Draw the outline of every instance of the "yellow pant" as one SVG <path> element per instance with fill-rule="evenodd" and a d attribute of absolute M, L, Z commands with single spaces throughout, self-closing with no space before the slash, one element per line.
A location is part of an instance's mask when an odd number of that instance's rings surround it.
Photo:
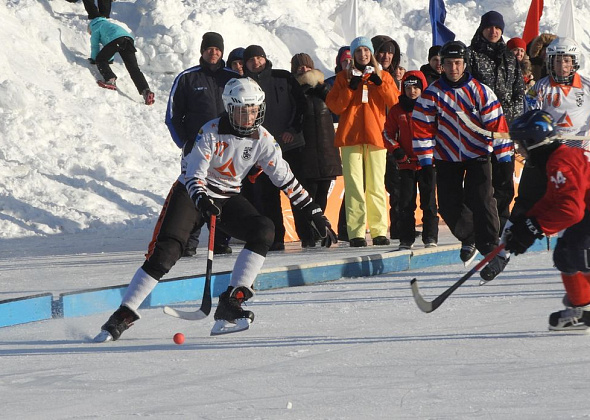
<path fill-rule="evenodd" d="M 387 216 L 387 199 L 384 181 L 386 161 L 386 149 L 367 144 L 341 147 L 341 152 L 345 193 L 346 219 L 349 238 L 365 238 L 365 231 L 367 222 L 370 230 L 370 235 L 373 239 L 378 236 L 387 236 L 388 221 Z"/>

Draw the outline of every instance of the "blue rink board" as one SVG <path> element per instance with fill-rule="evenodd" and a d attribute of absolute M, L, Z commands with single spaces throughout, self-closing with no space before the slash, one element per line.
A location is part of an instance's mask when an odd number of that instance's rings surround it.
<path fill-rule="evenodd" d="M 264 290 L 287 287 L 291 287 L 336 280 L 345 277 L 363 277 L 422 268 L 459 263 L 458 248 L 449 246 L 434 250 L 406 251 L 393 251 L 320 263 L 289 266 L 263 270 L 256 278 L 254 286 L 256 290 Z M 69 318 L 113 311 L 118 307 L 128 285 L 119 285 L 104 288 L 85 290 L 61 294 L 55 301 L 51 293 L 0 301 L 0 327 L 8 326 L 61 317 Z M 202 300 L 204 275 L 168 279 L 160 281 L 141 307 L 146 308 Z M 212 296 L 216 297 L 228 287 L 231 272 L 221 272 L 213 275 L 211 287 Z M 547 250 L 547 240 L 537 240 L 529 251 L 540 251 Z M 557 238 L 551 238 L 550 248 L 554 248 Z"/>

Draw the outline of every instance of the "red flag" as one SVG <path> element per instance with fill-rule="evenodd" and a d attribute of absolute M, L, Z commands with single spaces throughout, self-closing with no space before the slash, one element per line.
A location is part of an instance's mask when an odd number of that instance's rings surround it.
<path fill-rule="evenodd" d="M 539 22 L 542 15 L 544 5 L 542 0 L 532 0 L 528 13 L 524 29 L 522 38 L 525 42 L 528 45 L 533 39 L 539 35 Z"/>

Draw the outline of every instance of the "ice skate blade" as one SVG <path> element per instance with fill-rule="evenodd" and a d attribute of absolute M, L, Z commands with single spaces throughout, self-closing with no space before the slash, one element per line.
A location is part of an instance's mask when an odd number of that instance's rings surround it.
<path fill-rule="evenodd" d="M 235 325 L 225 320 L 217 320 L 214 325 L 210 333 L 211 336 L 223 335 L 243 331 L 249 329 L 251 321 L 249 318 L 241 318 L 237 319 Z"/>
<path fill-rule="evenodd" d="M 590 327 L 582 323 L 583 324 L 577 324 L 577 325 L 565 328 L 554 327 L 550 325 L 549 324 L 548 330 L 552 332 L 562 333 L 566 333 L 568 332 L 581 335 L 590 335 Z"/>
<path fill-rule="evenodd" d="M 113 341 L 113 337 L 112 336 L 108 331 L 102 330 L 101 331 L 96 337 L 95 337 L 93 341 L 97 343 L 101 343 L 106 342 Z"/>

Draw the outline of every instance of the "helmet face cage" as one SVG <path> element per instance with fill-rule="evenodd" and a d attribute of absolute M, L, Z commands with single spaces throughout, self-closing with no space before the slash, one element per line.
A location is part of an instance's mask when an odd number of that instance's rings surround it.
<path fill-rule="evenodd" d="M 541 110 L 532 110 L 527 112 L 514 120 L 510 128 L 510 137 L 520 145 L 519 153 L 524 154 L 523 151 L 528 154 L 533 150 L 554 143 L 557 139 L 557 134 L 555 130 L 554 121 L 550 114 Z"/>
<path fill-rule="evenodd" d="M 574 75 L 580 67 L 580 49 L 577 43 L 572 39 L 567 37 L 563 38 L 558 37 L 546 48 L 546 65 L 548 73 L 557 83 L 568 84 L 572 82 Z M 563 76 L 558 76 L 555 71 L 555 58 L 566 56 L 571 57 L 573 62 L 573 68 L 569 75 Z"/>
<path fill-rule="evenodd" d="M 239 134 L 246 135 L 250 134 L 257 130 L 264 120 L 266 106 L 264 101 L 265 97 L 265 93 L 253 79 L 249 78 L 234 79 L 227 82 L 222 95 L 225 110 L 229 115 L 229 119 L 232 126 Z M 256 107 L 257 112 L 253 122 L 252 120 L 253 107 Z"/>

